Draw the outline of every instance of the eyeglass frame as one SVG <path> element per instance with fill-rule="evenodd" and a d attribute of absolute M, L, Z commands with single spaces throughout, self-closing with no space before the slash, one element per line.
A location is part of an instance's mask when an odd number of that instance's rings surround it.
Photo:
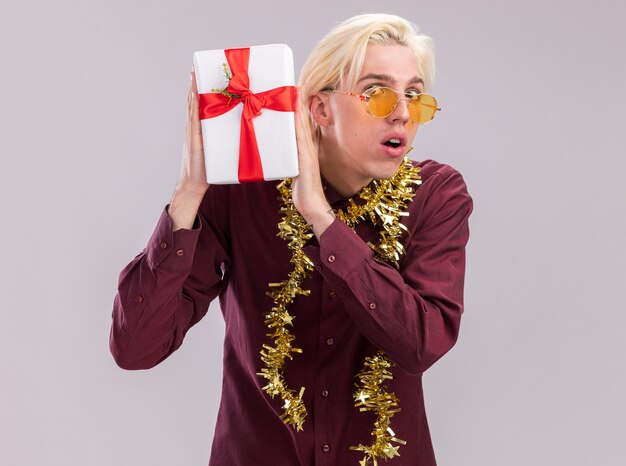
<path fill-rule="evenodd" d="M 325 91 L 330 91 L 355 97 L 357 97 L 363 102 L 368 113 L 375 118 L 386 118 L 396 110 L 398 103 L 402 100 L 411 101 L 411 99 L 422 95 L 427 95 L 433 98 L 436 103 L 436 98 L 430 94 L 426 93 L 420 93 L 416 94 L 410 98 L 398 98 L 397 94 L 403 94 L 406 96 L 406 92 L 395 90 L 386 86 L 376 86 L 361 93 L 357 93 L 346 91 L 342 91 L 335 89 L 325 89 Z M 395 93 L 397 98 L 397 99 L 391 111 L 387 115 L 378 117 L 372 114 L 369 108 L 369 100 L 371 99 L 371 95 L 366 94 L 365 92 L 372 92 L 377 89 L 388 89 Z M 426 122 L 420 124 L 425 124 L 432 121 L 436 112 L 442 110 L 441 107 L 435 107 L 435 111 L 432 118 Z M 433 107 L 428 105 L 427 105 L 429 107 Z"/>

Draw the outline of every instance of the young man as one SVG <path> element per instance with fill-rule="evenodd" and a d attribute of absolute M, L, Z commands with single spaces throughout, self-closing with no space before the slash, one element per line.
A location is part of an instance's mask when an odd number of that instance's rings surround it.
<path fill-rule="evenodd" d="M 365 465 L 388 460 L 391 465 L 435 465 L 435 460 L 424 408 L 421 374 L 456 343 L 462 311 L 466 244 L 469 238 L 468 219 L 474 206 L 461 175 L 450 166 L 430 160 L 412 162 L 404 158 L 420 124 L 430 121 L 438 108 L 434 99 L 426 93 L 434 74 L 431 42 L 404 19 L 389 15 L 363 15 L 349 19 L 334 29 L 317 45 L 302 70 L 297 131 L 300 173 L 293 181 L 207 186 L 195 86 L 189 93 L 189 119 L 180 178 L 170 204 L 166 206 L 146 248 L 121 272 L 111 331 L 111 351 L 117 363 L 125 369 L 150 369 L 181 346 L 186 332 L 204 316 L 211 300 L 218 296 L 226 324 L 223 391 L 209 466 Z"/>

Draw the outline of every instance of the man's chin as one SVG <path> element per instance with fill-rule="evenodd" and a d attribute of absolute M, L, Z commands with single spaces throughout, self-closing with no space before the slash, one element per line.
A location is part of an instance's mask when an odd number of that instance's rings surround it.
<path fill-rule="evenodd" d="M 380 169 L 377 174 L 379 176 L 374 176 L 373 178 L 381 180 L 387 180 L 392 178 L 397 172 L 401 166 L 403 162 L 403 158 L 396 163 L 391 164 L 387 167 Z"/>

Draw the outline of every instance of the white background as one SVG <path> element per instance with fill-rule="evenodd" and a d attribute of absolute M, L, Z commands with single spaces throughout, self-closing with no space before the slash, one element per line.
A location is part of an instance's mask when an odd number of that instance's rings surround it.
<path fill-rule="evenodd" d="M 162 210 L 171 197 L 179 171 L 192 52 L 199 50 L 283 42 L 293 47 L 297 71 L 314 45 L 333 25 L 354 14 L 384 10 L 408 17 L 436 40 L 438 77 L 433 91 L 444 108 L 435 121 L 418 132 L 412 157 L 447 162 L 462 172 L 475 202 L 468 251 L 465 312 L 458 345 L 424 375 L 426 402 L 438 463 L 443 466 L 622 465 L 626 456 L 625 355 L 626 165 L 624 146 L 626 97 L 625 9 L 623 1 L 424 1 L 262 2 L 166 2 L 116 0 L 39 2 L 4 2 L 0 16 L 0 193 L 2 204 L 0 295 L 2 316 L 0 406 L 0 463 L 13 466 L 190 466 L 207 464 L 221 385 L 222 318 L 215 304 L 175 355 L 151 371 L 127 372 L 117 368 L 107 349 L 110 318 L 119 272 L 145 245 Z"/>

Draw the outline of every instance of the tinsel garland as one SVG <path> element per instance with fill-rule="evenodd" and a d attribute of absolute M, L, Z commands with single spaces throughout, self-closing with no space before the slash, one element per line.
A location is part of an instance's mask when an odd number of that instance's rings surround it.
<path fill-rule="evenodd" d="M 270 329 L 274 329 L 272 334 L 266 334 L 274 340 L 274 347 L 264 344 L 260 354 L 265 366 L 258 375 L 264 377 L 269 382 L 263 388 L 272 398 L 276 395 L 280 396 L 284 403 L 281 418 L 285 423 L 300 431 L 307 413 L 302 398 L 304 387 L 300 389 L 298 395 L 284 383 L 283 369 L 287 358 L 293 359 L 292 353 L 301 353 L 302 349 L 293 347 L 291 343 L 296 337 L 287 330 L 287 325 L 293 325 L 294 316 L 290 315 L 288 308 L 297 295 L 309 295 L 311 290 L 302 290 L 301 284 L 313 268 L 313 263 L 303 252 L 302 247 L 313 235 L 304 219 L 297 210 L 291 199 L 291 179 L 282 181 L 278 186 L 283 202 L 281 209 L 283 220 L 278 224 L 279 230 L 278 236 L 286 240 L 289 248 L 293 251 L 290 261 L 294 266 L 286 280 L 279 283 L 269 283 L 270 288 L 279 288 L 275 291 L 266 293 L 275 301 L 272 308 L 265 316 L 265 322 Z"/>
<path fill-rule="evenodd" d="M 390 419 L 395 413 L 400 411 L 397 398 L 394 393 L 386 393 L 384 385 L 387 380 L 394 379 L 390 370 L 394 364 L 386 356 L 380 349 L 375 356 L 366 357 L 364 366 L 357 376 L 359 380 L 356 391 L 354 395 L 355 405 L 361 411 L 375 412 L 377 416 L 372 433 L 374 441 L 369 447 L 362 444 L 350 447 L 351 450 L 363 451 L 365 455 L 359 463 L 362 466 L 369 466 L 371 461 L 374 466 L 378 466 L 378 458 L 390 459 L 396 456 L 400 456 L 398 452 L 399 446 L 391 443 L 407 444 L 404 440 L 398 439 L 390 426 Z"/>
<path fill-rule="evenodd" d="M 297 392 L 286 385 L 283 374 L 287 358 L 293 359 L 292 353 L 301 353 L 302 349 L 291 346 L 296 337 L 288 331 L 287 325 L 293 326 L 293 318 L 288 309 L 297 295 L 309 295 L 311 291 L 302 289 L 301 285 L 310 272 L 314 269 L 312 261 L 303 253 L 302 247 L 314 234 L 292 202 L 291 180 L 286 179 L 277 186 L 282 202 L 281 211 L 283 218 L 278 226 L 279 230 L 278 236 L 285 240 L 292 251 L 291 261 L 293 268 L 285 281 L 268 285 L 275 290 L 267 293 L 275 301 L 269 313 L 265 314 L 265 323 L 272 332 L 266 335 L 273 340 L 274 346 L 264 344 L 260 354 L 264 366 L 258 375 L 266 379 L 267 383 L 263 388 L 272 398 L 278 394 L 284 402 L 281 418 L 285 423 L 300 431 L 307 413 L 302 398 L 304 386 Z M 354 229 L 359 222 L 368 219 L 375 225 L 381 226 L 379 244 L 368 243 L 377 258 L 399 267 L 399 259 L 404 250 L 399 238 L 408 230 L 400 221 L 400 216 L 407 216 L 406 208 L 415 194 L 414 185 L 421 185 L 420 168 L 414 166 L 406 156 L 396 174 L 390 180 L 375 180 L 357 194 L 365 202 L 360 206 L 351 198 L 346 209 L 337 211 L 338 218 Z M 390 426 L 390 418 L 400 410 L 396 395 L 385 391 L 386 381 L 393 378 L 391 371 L 393 364 L 380 349 L 376 355 L 365 358 L 364 366 L 357 375 L 359 380 L 355 394 L 355 408 L 376 413 L 377 418 L 371 433 L 375 440 L 370 446 L 360 445 L 349 448 L 365 452 L 363 459 L 359 462 L 361 466 L 378 465 L 377 459 L 399 457 L 398 448 L 391 443 L 406 444 L 396 437 Z"/>

